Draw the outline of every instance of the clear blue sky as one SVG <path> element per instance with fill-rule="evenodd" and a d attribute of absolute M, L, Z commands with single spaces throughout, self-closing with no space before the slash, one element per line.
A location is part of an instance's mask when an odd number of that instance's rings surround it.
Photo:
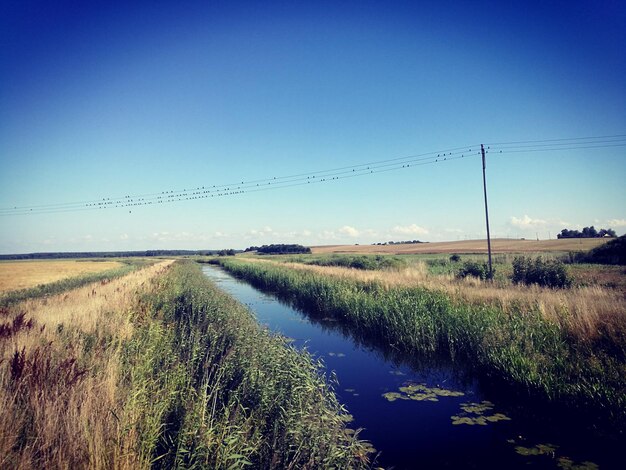
<path fill-rule="evenodd" d="M 74 202 L 305 173 L 476 144 L 626 134 L 626 5 L 620 0 L 556 2 L 418 2 L 319 1 L 249 2 L 97 2 L 3 1 L 0 8 L 0 208 Z M 274 242 L 313 244 L 358 243 L 412 239 L 437 241 L 485 237 L 480 158 L 474 157 L 343 180 L 226 197 L 131 208 L 0 216 L 0 253 L 97 250 L 238 248 Z M 621 234 L 626 231 L 626 146 L 487 155 L 491 228 L 494 236 L 552 237 L 563 228 L 611 227 Z"/>

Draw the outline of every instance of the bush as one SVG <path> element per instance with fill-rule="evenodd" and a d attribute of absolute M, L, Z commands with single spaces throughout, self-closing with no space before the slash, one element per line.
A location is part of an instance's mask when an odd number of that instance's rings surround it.
<path fill-rule="evenodd" d="M 459 262 L 461 259 L 460 255 L 456 254 L 454 254 L 450 256 L 449 260 L 452 262 Z"/>
<path fill-rule="evenodd" d="M 566 288 L 571 286 L 572 282 L 564 264 L 560 261 L 556 260 L 545 260 L 540 257 L 533 260 L 525 257 L 516 257 L 513 261 L 513 270 L 512 281 L 515 283 L 522 283 L 527 285 L 534 284 L 547 287 L 556 288 Z"/>
<path fill-rule="evenodd" d="M 479 278 L 483 280 L 489 279 L 489 267 L 487 263 L 480 263 L 473 261 L 464 262 L 457 275 L 460 278 L 464 278 L 468 276 L 471 276 Z"/>
<path fill-rule="evenodd" d="M 569 262 L 606 264 L 617 265 L 626 265 L 626 236 L 623 235 L 593 249 L 586 253 L 569 253 Z"/>

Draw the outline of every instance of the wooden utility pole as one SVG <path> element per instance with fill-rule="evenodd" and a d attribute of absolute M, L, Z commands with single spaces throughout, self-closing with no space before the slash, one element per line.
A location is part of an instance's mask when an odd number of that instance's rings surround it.
<path fill-rule="evenodd" d="M 484 146 L 482 143 L 481 146 L 482 161 L 483 177 L 484 195 L 485 205 L 486 225 L 487 233 L 488 253 L 489 273 L 489 277 L 490 281 L 493 278 L 492 261 L 491 251 L 490 234 L 488 212 L 487 194 L 486 183 L 486 178 L 485 169 L 486 171 L 485 152 Z"/>

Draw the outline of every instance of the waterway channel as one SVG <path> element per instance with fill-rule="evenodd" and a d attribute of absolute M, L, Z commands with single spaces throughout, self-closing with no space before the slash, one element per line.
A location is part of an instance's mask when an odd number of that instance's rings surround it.
<path fill-rule="evenodd" d="M 377 464 L 386 468 L 406 469 L 427 468 L 575 469 L 619 468 L 620 454 L 611 439 L 593 438 L 566 424 L 537 418 L 542 413 L 501 397 L 487 385 L 445 360 L 422 361 L 394 354 L 393 347 L 374 345 L 331 319 L 310 315 L 282 302 L 271 294 L 262 292 L 217 267 L 204 265 L 203 272 L 222 289 L 250 308 L 260 324 L 275 332 L 290 338 L 296 348 L 306 348 L 314 357 L 323 360 L 328 376 L 336 375 L 335 391 L 340 401 L 355 418 L 350 427 L 362 429 L 360 437 L 371 442 L 378 453 Z"/>

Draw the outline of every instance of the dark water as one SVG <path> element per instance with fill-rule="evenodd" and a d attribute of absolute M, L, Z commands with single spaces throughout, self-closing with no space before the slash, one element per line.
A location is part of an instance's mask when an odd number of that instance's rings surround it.
<path fill-rule="evenodd" d="M 377 464 L 387 468 L 409 469 L 420 468 L 491 468 L 592 469 L 625 468 L 621 450 L 613 436 L 595 437 L 577 428 L 575 414 L 566 420 L 545 417 L 549 413 L 496 392 L 490 385 L 473 378 L 444 360 L 437 361 L 398 356 L 392 348 L 370 342 L 336 322 L 317 318 L 295 309 L 233 277 L 219 268 L 205 265 L 203 272 L 224 290 L 249 307 L 263 326 L 292 339 L 295 346 L 306 349 L 324 362 L 328 371 L 335 371 L 338 383 L 335 388 L 339 399 L 354 417 L 353 428 L 364 428 L 359 437 L 370 441 L 379 454 Z"/>

